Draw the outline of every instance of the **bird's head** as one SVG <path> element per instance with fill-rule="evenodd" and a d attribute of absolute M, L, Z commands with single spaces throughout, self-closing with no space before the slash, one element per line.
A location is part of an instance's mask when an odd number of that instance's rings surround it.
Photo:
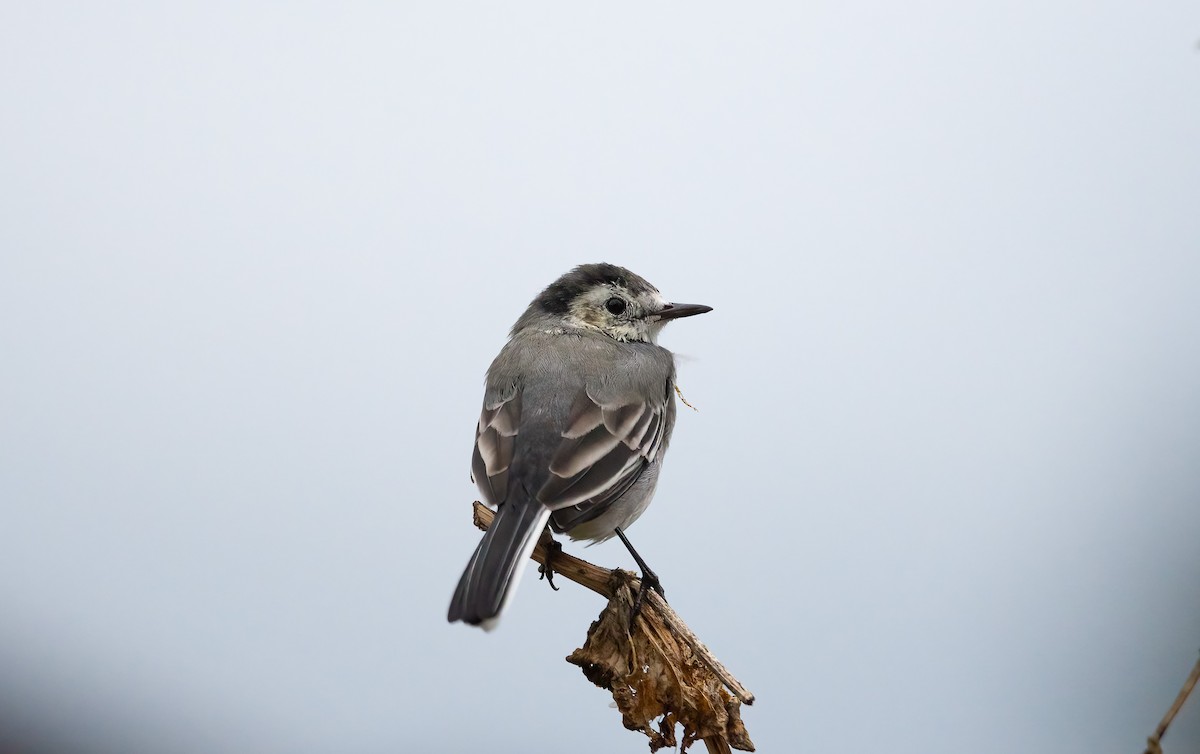
<path fill-rule="evenodd" d="M 544 329 L 548 326 L 569 329 L 581 329 L 599 332 L 617 341 L 655 342 L 659 332 L 668 321 L 711 311 L 712 307 L 703 305 L 670 303 L 648 281 L 625 268 L 605 263 L 580 265 L 562 276 L 538 295 L 513 327 L 513 334 L 530 328 Z"/>

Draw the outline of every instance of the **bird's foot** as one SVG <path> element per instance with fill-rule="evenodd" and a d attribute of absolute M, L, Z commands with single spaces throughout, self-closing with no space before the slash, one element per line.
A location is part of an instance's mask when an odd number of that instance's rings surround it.
<path fill-rule="evenodd" d="M 539 580 L 545 579 L 553 590 L 557 591 L 560 589 L 554 583 L 553 579 L 555 573 L 552 567 L 553 560 L 562 552 L 562 544 L 548 536 L 548 542 L 545 543 L 545 558 L 544 563 L 540 565 L 538 570 L 540 574 Z"/>
<path fill-rule="evenodd" d="M 647 589 L 653 589 L 665 601 L 665 592 L 657 575 L 648 569 L 643 568 L 643 573 L 640 579 L 640 585 L 636 593 L 630 617 L 630 629 L 633 625 L 640 613 L 641 608 L 644 603 L 645 595 Z"/>
<path fill-rule="evenodd" d="M 640 613 L 641 608 L 644 603 L 646 589 L 651 588 L 666 602 L 665 591 L 657 574 L 649 568 L 645 561 L 631 544 L 626 536 L 620 528 L 616 528 L 615 532 L 629 551 L 642 572 L 639 588 L 635 597 L 630 617 L 630 627 L 632 628 L 634 622 Z"/>

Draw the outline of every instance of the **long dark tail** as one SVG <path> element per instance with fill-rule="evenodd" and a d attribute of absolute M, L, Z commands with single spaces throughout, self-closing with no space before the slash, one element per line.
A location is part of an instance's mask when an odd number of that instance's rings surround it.
<path fill-rule="evenodd" d="M 511 500 L 501 505 L 490 527 L 485 533 L 469 562 L 452 597 L 448 612 L 448 621 L 453 622 L 461 620 L 472 625 L 481 625 L 487 630 L 494 628 L 502 611 L 514 593 L 524 569 L 526 561 L 536 544 L 550 514 L 549 509 L 532 500 Z"/>

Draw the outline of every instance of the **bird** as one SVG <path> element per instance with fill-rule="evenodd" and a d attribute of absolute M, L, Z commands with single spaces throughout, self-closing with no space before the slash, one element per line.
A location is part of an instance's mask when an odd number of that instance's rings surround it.
<path fill-rule="evenodd" d="M 671 303 L 645 279 L 623 267 L 607 263 L 581 264 L 555 280 L 535 297 L 511 328 L 508 340 L 487 370 L 482 410 L 476 429 L 471 474 L 484 501 L 497 512 L 464 570 L 451 599 L 447 620 L 493 629 L 514 594 L 527 560 L 545 529 L 594 544 L 619 535 L 648 577 L 657 581 L 622 532 L 644 512 L 653 497 L 676 418 L 674 354 L 657 344 L 658 334 L 669 321 L 713 311 L 709 305 Z"/>

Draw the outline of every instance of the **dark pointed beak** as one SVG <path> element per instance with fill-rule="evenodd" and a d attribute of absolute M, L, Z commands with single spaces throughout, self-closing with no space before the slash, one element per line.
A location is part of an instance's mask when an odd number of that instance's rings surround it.
<path fill-rule="evenodd" d="M 712 307 L 706 305 L 694 304 L 671 303 L 666 305 L 657 315 L 660 320 L 669 320 L 692 316 L 705 313 L 712 311 Z"/>

